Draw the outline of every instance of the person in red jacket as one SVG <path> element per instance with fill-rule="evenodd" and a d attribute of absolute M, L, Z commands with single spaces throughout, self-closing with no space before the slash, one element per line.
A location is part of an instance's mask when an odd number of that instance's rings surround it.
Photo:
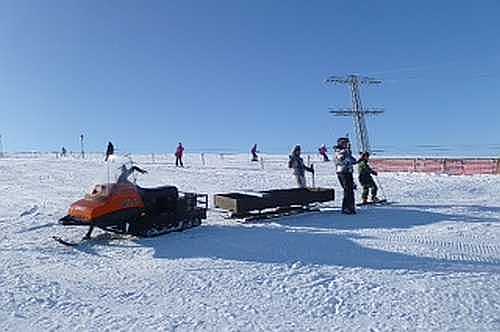
<path fill-rule="evenodd" d="M 182 143 L 179 142 L 178 146 L 175 153 L 176 161 L 176 167 L 184 167 L 183 164 L 182 157 L 183 159 L 184 148 L 182 144 Z"/>

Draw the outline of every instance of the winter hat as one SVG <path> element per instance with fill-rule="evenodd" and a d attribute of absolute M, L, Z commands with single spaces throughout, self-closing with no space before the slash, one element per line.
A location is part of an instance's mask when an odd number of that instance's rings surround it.
<path fill-rule="evenodd" d="M 292 151 L 292 155 L 295 155 L 299 153 L 297 152 L 301 150 L 301 146 L 298 144 L 296 144 Z"/>

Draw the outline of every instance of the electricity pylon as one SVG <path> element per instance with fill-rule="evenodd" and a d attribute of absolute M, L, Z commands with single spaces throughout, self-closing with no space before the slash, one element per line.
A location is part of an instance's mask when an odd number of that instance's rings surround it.
<path fill-rule="evenodd" d="M 330 113 L 336 116 L 352 116 L 357 139 L 358 149 L 359 153 L 366 152 L 371 152 L 367 127 L 366 124 L 365 115 L 378 115 L 384 112 L 382 108 L 371 107 L 369 108 L 363 108 L 360 95 L 360 87 L 364 84 L 381 84 L 383 81 L 376 79 L 352 74 L 344 77 L 336 76 L 331 76 L 326 79 L 324 83 L 333 84 L 346 84 L 350 86 L 352 98 L 352 107 L 341 107 L 331 110 Z"/>

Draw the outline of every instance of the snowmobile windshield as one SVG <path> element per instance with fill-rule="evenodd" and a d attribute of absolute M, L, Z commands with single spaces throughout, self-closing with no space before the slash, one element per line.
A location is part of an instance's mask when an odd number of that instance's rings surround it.
<path fill-rule="evenodd" d="M 115 184 L 99 184 L 95 186 L 91 192 L 85 195 L 85 199 L 89 200 L 100 201 L 104 200 L 109 196 L 113 189 L 114 185 Z"/>

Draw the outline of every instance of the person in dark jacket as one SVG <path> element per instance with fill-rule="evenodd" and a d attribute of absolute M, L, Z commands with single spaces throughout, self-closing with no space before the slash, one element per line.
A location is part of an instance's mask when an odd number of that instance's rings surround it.
<path fill-rule="evenodd" d="M 251 150 L 252 157 L 251 161 L 256 161 L 260 160 L 258 158 L 257 151 L 258 153 L 257 148 L 257 144 L 254 144 L 254 145 Z"/>
<path fill-rule="evenodd" d="M 372 202 L 378 202 L 377 194 L 378 188 L 372 176 L 373 175 L 378 176 L 377 172 L 372 169 L 369 165 L 369 159 L 370 153 L 366 152 L 362 154 L 362 155 L 358 163 L 358 175 L 359 173 L 358 179 L 363 189 L 362 194 L 362 199 L 363 203 L 367 203 L 370 190 L 371 190 L 371 198 Z"/>
<path fill-rule="evenodd" d="M 112 143 L 110 142 L 108 142 L 108 144 L 106 152 L 105 162 L 107 162 L 112 155 L 114 155 L 114 147 Z"/>
<path fill-rule="evenodd" d="M 296 178 L 297 183 L 300 188 L 306 188 L 305 170 L 309 172 L 314 173 L 313 164 L 309 167 L 305 165 L 303 160 L 301 156 L 301 149 L 300 145 L 296 145 L 292 151 L 291 155 L 289 156 L 289 160 L 288 167 L 294 170 L 293 174 Z"/>
<path fill-rule="evenodd" d="M 337 177 L 343 189 L 342 214 L 356 214 L 355 207 L 355 202 L 354 191 L 355 187 L 353 177 L 353 165 L 358 162 L 352 156 L 349 139 L 344 137 L 338 139 L 335 149 L 335 157 Z"/>
<path fill-rule="evenodd" d="M 323 144 L 318 150 L 319 154 L 323 157 L 323 161 L 325 162 L 329 162 L 328 151 L 328 150 L 325 144 Z"/>
<path fill-rule="evenodd" d="M 181 142 L 179 142 L 179 143 L 176 150 L 175 154 L 176 160 L 176 166 L 179 167 L 184 167 L 182 159 L 183 158 L 184 148 Z"/>

